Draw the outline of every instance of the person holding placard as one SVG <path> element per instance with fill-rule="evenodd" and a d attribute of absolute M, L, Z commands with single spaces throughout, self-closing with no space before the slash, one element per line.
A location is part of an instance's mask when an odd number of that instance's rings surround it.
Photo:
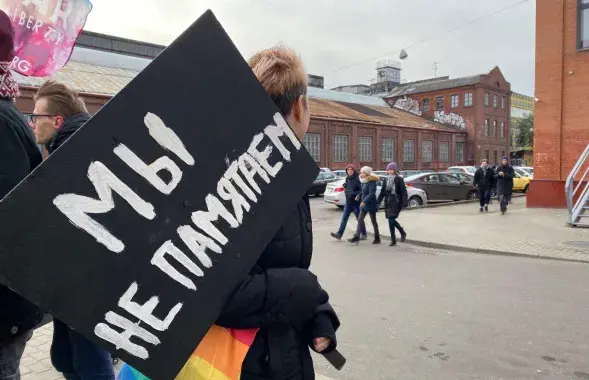
<path fill-rule="evenodd" d="M 241 380 L 282 379 L 314 379 L 314 369 L 309 347 L 317 352 L 328 353 L 336 348 L 336 331 L 341 323 L 330 304 L 327 292 L 321 288 L 315 275 L 309 271 L 313 247 L 312 232 L 312 222 L 308 197 L 304 195 L 289 215 L 260 257 L 250 273 L 233 292 L 217 322 L 221 327 L 242 329 L 260 328 L 242 364 Z M 309 126 L 310 114 L 307 98 L 307 76 L 300 59 L 295 52 L 285 47 L 277 46 L 255 54 L 249 61 L 252 70 L 271 97 L 299 139 L 303 138 Z"/>

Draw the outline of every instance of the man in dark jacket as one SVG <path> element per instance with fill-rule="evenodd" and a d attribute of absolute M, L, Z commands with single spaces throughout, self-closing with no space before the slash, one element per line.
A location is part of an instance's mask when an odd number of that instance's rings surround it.
<path fill-rule="evenodd" d="M 81 127 L 89 120 L 90 116 L 82 99 L 71 89 L 66 85 L 50 80 L 42 85 L 35 96 L 35 109 L 31 118 L 37 143 L 44 144 L 50 155 L 63 144 Z M 54 333 L 51 351 L 51 357 L 54 367 L 69 380 L 115 380 L 111 356 L 107 351 L 99 347 L 79 333 L 71 329 L 65 324 L 54 318 Z"/>
<path fill-rule="evenodd" d="M 495 179 L 495 173 L 488 165 L 487 159 L 483 159 L 481 163 L 481 167 L 475 172 L 473 184 L 477 187 L 480 206 L 480 212 L 488 212 L 488 207 L 491 197 L 492 188 L 494 187 Z"/>
<path fill-rule="evenodd" d="M 4 197 L 41 163 L 42 159 L 41 153 L 35 144 L 32 132 L 25 119 L 15 106 L 14 101 L 19 95 L 19 88 L 9 69 L 10 63 L 14 56 L 14 31 L 10 19 L 4 12 L 0 10 L 0 200 Z M 0 285 L 0 380 L 16 380 L 20 379 L 19 365 L 26 343 L 33 334 L 33 329 L 42 321 L 42 313 L 38 308 L 8 288 Z"/>
<path fill-rule="evenodd" d="M 287 217 L 250 272 L 241 282 L 227 300 L 224 308 L 216 323 L 226 328 L 259 328 L 258 333 L 242 365 L 241 380 L 313 380 L 315 376 L 310 348 L 317 352 L 328 353 L 336 348 L 336 331 L 341 323 L 330 304 L 327 292 L 321 288 L 315 275 L 309 271 L 313 249 L 312 222 L 308 197 L 304 194 L 302 198 L 290 211 Z M 295 52 L 285 47 L 274 47 L 254 55 L 249 61 L 253 72 L 269 94 L 296 135 L 301 141 L 309 126 L 310 112 L 306 96 L 307 90 L 307 77 L 301 61 Z"/>
<path fill-rule="evenodd" d="M 340 241 L 344 233 L 349 218 L 352 213 L 358 218 L 360 211 L 360 203 L 356 198 L 360 193 L 362 188 L 359 175 L 352 164 L 349 164 L 346 168 L 347 177 L 343 186 L 346 201 L 339 229 L 337 233 L 331 233 L 332 237 Z M 362 232 L 361 238 L 365 239 L 367 235 L 365 227 Z"/>
<path fill-rule="evenodd" d="M 495 176 L 497 183 L 497 193 L 499 200 L 501 209 L 501 213 L 504 214 L 507 210 L 507 206 L 511 199 L 512 194 L 513 190 L 513 180 L 515 173 L 513 167 L 510 165 L 507 157 L 502 157 L 501 165 L 497 167 Z"/>

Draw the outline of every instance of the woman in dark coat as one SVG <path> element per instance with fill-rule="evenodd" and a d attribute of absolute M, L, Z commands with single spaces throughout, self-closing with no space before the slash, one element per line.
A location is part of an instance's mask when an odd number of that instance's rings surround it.
<path fill-rule="evenodd" d="M 356 232 L 353 238 L 348 240 L 348 242 L 358 244 L 361 239 L 362 232 L 365 231 L 365 219 L 368 214 L 370 216 L 374 231 L 374 239 L 373 244 L 380 244 L 380 237 L 378 223 L 376 217 L 376 213 L 378 209 L 376 193 L 377 185 L 380 178 L 377 175 L 373 174 L 372 168 L 366 166 L 361 168 L 360 173 L 360 181 L 362 184 L 362 188 L 360 194 L 356 197 L 360 203 L 360 214 L 358 218 L 358 223 Z"/>
<path fill-rule="evenodd" d="M 390 247 L 396 245 L 396 229 L 398 229 L 401 234 L 401 242 L 405 242 L 407 234 L 397 220 L 402 209 L 407 207 L 408 201 L 408 196 L 406 187 L 403 178 L 397 174 L 398 168 L 396 163 L 392 162 L 387 165 L 386 171 L 388 175 L 384 180 L 377 202 L 379 206 L 384 198 L 385 202 L 385 215 L 388 220 L 391 239 Z"/>
<path fill-rule="evenodd" d="M 328 353 L 336 348 L 336 331 L 339 326 L 339 319 L 330 304 L 327 292 L 321 288 L 315 275 L 309 271 L 313 249 L 312 224 L 308 197 L 304 194 L 259 258 L 256 264 L 230 296 L 217 322 L 219 326 L 241 329 L 256 328 L 260 329 L 242 364 L 241 380 L 313 380 L 315 376 L 310 348 L 317 352 Z M 310 116 L 306 95 L 307 89 L 307 77 L 299 57 L 292 50 L 282 47 L 274 47 L 254 55 L 248 62 L 254 73 L 270 95 L 299 139 L 303 138 L 309 126 Z"/>

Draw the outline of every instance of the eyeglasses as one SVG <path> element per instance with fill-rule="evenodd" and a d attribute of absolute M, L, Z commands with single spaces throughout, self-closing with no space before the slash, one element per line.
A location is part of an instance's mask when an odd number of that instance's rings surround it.
<path fill-rule="evenodd" d="M 36 123 L 37 119 L 37 118 L 42 117 L 53 117 L 57 115 L 45 114 L 31 114 L 29 115 L 31 123 Z"/>

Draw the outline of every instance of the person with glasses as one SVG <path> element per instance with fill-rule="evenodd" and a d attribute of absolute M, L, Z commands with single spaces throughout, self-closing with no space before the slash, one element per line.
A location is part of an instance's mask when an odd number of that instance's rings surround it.
<path fill-rule="evenodd" d="M 90 116 L 82 99 L 67 85 L 48 79 L 39 89 L 34 98 L 35 106 L 30 118 L 37 143 L 44 145 L 50 155 L 70 138 L 69 137 L 73 134 L 89 120 Z M 115 380 L 112 358 L 109 353 L 92 342 L 62 322 L 54 318 L 54 332 L 51 350 L 51 359 L 56 370 L 62 373 L 66 380 Z"/>

